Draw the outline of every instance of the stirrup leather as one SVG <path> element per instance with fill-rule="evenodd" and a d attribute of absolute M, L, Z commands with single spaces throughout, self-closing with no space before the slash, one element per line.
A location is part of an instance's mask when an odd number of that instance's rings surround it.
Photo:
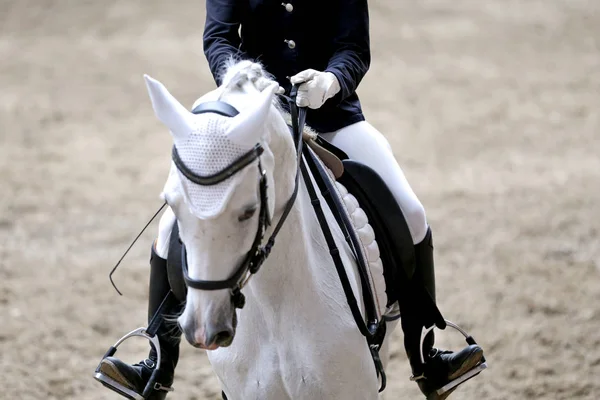
<path fill-rule="evenodd" d="M 130 332 L 117 341 L 105 354 L 102 358 L 95 371 L 94 378 L 108 388 L 131 400 L 143 400 L 147 399 L 153 390 L 173 391 L 175 389 L 159 384 L 156 380 L 161 363 L 161 351 L 159 341 L 157 335 L 152 336 L 147 332 L 147 328 L 141 327 Z M 117 351 L 117 347 L 121 345 L 125 340 L 135 336 L 143 337 L 149 340 L 156 352 L 157 356 L 156 367 L 153 371 L 150 378 L 145 387 L 141 395 L 140 394 L 125 386 L 106 375 L 100 370 L 103 360 L 114 355 Z"/>
<path fill-rule="evenodd" d="M 436 390 L 436 393 L 441 396 L 442 394 L 446 393 L 479 374 L 488 366 L 484 355 L 482 356 L 481 361 L 473 368 L 457 378 L 447 383 L 447 384 Z M 477 344 L 473 337 L 470 335 L 459 326 L 449 320 L 445 320 L 446 324 L 458 331 L 465 337 L 467 344 L 472 345 L 477 345 Z M 425 361 L 423 351 L 424 340 L 428 333 L 432 331 L 436 326 L 434 323 L 430 328 L 423 327 L 422 330 L 420 340 L 420 346 L 419 350 L 421 363 L 425 365 Z M 411 376 L 410 381 L 416 381 L 427 378 L 422 374 L 418 376 Z"/>

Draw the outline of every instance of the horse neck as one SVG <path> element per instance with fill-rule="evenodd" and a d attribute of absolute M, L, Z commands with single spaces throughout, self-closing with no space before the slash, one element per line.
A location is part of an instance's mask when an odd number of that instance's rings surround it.
<path fill-rule="evenodd" d="M 282 308 L 288 307 L 300 312 L 326 313 L 331 312 L 330 302 L 338 306 L 347 304 L 342 291 L 332 287 L 336 286 L 334 280 L 339 280 L 320 227 L 301 176 L 300 175 L 298 193 L 294 204 L 276 239 L 273 249 L 257 276 L 250 280 L 250 293 L 263 309 L 260 313 L 262 318 L 281 318 L 286 314 L 289 318 L 290 312 L 283 312 Z M 289 139 L 289 133 L 285 124 L 283 130 L 277 128 L 277 134 L 273 134 L 270 146 L 275 158 L 274 183 L 276 194 L 276 213 L 273 219 L 273 226 L 278 223 L 282 211 L 293 193 L 297 168 L 296 152 L 293 144 Z M 348 264 L 348 253 L 341 247 L 340 254 L 346 266 Z M 331 216 L 327 213 L 329 225 L 335 224 Z M 282 312 L 265 312 L 264 308 Z M 272 226 L 265 237 L 271 234 L 274 227 Z M 307 303 L 312 310 L 305 310 Z M 319 301 L 320 295 L 323 301 Z"/>

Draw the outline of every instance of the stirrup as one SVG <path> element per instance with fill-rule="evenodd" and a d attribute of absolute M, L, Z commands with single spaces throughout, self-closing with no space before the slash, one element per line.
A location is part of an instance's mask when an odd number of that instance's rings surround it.
<path fill-rule="evenodd" d="M 158 390 L 171 391 L 174 389 L 165 387 L 155 381 L 161 364 L 161 351 L 159 341 L 157 335 L 151 336 L 147 333 L 147 328 L 141 327 L 130 332 L 117 341 L 105 354 L 102 358 L 95 371 L 94 378 L 108 388 L 131 400 L 143 400 L 147 399 L 153 390 Z M 155 350 L 157 354 L 156 368 L 154 370 L 141 395 L 131 389 L 124 386 L 120 383 L 102 373 L 100 369 L 103 360 L 108 357 L 113 356 L 116 352 L 119 345 L 127 339 L 135 336 L 139 336 L 148 339 Z"/>
<path fill-rule="evenodd" d="M 440 396 L 454 389 L 461 384 L 481 373 L 488 366 L 484 355 L 480 361 L 480 362 L 470 370 L 436 390 L 436 393 Z M 465 337 L 467 344 L 472 345 L 477 345 L 477 344 L 473 337 L 456 324 L 448 320 L 445 320 L 446 324 L 458 331 Z M 433 330 L 436 326 L 434 323 L 430 328 L 423 327 L 422 330 L 420 340 L 420 359 L 422 364 L 425 364 L 423 349 L 424 341 L 427 334 Z M 415 381 L 426 377 L 422 375 L 417 377 L 411 377 L 411 380 Z"/>

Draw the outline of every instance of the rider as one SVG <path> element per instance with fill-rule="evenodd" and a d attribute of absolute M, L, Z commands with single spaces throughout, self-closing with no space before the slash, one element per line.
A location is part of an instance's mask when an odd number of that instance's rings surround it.
<path fill-rule="evenodd" d="M 370 64 L 369 22 L 367 0 L 338 0 L 334 1 L 308 0 L 283 2 L 270 0 L 207 0 L 204 39 L 204 51 L 216 83 L 220 85 L 224 65 L 230 57 L 259 60 L 268 72 L 287 90 L 294 84 L 298 85 L 297 106 L 308 107 L 307 123 L 334 145 L 346 152 L 349 157 L 373 168 L 387 184 L 399 205 L 409 228 L 415 251 L 415 272 L 409 284 L 426 288 L 431 300 L 435 301 L 435 291 L 432 236 L 423 207 L 409 185 L 384 136 L 365 120 L 356 91 Z M 400 299 L 405 347 L 415 380 L 427 399 L 445 399 L 450 392 L 438 395 L 435 390 L 468 372 L 482 360 L 483 351 L 478 345 L 470 345 L 457 352 L 443 351 L 433 348 L 434 338 L 431 331 L 420 349 L 420 337 L 423 326 L 430 326 L 432 320 L 418 295 L 409 294 Z M 167 278 L 166 261 L 171 225 L 160 226 L 157 240 L 152 247 L 148 318 L 152 317 L 170 288 Z M 113 356 L 101 361 L 103 371 L 128 388 L 141 393 L 156 363 L 156 352 L 151 350 L 149 358 L 131 367 Z M 158 380 L 162 389 L 171 387 L 179 353 L 180 331 L 165 325 L 157 331 L 162 352 L 161 373 Z M 155 390 L 150 399 L 164 399 L 168 391 Z M 425 358 L 425 364 L 420 359 L 421 349 Z"/>

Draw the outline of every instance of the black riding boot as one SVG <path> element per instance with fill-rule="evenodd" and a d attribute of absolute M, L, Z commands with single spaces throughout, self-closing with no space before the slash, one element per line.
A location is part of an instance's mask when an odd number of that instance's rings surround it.
<path fill-rule="evenodd" d="M 437 393 L 438 389 L 468 372 L 480 363 L 484 352 L 478 345 L 470 345 L 457 352 L 445 351 L 434 348 L 434 332 L 430 332 L 425 336 L 422 349 L 420 343 L 421 333 L 424 327 L 430 327 L 437 322 L 444 321 L 435 305 L 435 278 L 432 236 L 430 228 L 423 241 L 414 246 L 416 263 L 414 275 L 400 297 L 401 323 L 404 334 L 404 344 L 413 374 L 412 380 L 417 382 L 420 389 L 428 400 L 442 400 L 447 398 L 454 389 L 441 394 Z M 421 349 L 425 361 L 421 362 Z"/>
<path fill-rule="evenodd" d="M 146 399 L 153 400 L 163 400 L 171 389 L 174 377 L 174 371 L 178 361 L 181 332 L 176 323 L 163 320 L 157 332 L 161 350 L 161 363 L 154 390 Z M 114 357 L 107 357 L 101 361 L 100 371 L 113 380 L 131 390 L 141 395 L 156 365 L 157 359 L 157 354 L 152 346 L 148 358 L 134 365 L 129 365 Z M 150 265 L 151 266 L 149 288 L 148 319 L 149 323 L 170 290 L 167 274 L 167 261 L 156 254 L 153 246 L 151 254 Z M 163 315 L 169 319 L 180 313 L 180 306 L 177 301 L 173 301 L 171 306 L 163 311 Z"/>

